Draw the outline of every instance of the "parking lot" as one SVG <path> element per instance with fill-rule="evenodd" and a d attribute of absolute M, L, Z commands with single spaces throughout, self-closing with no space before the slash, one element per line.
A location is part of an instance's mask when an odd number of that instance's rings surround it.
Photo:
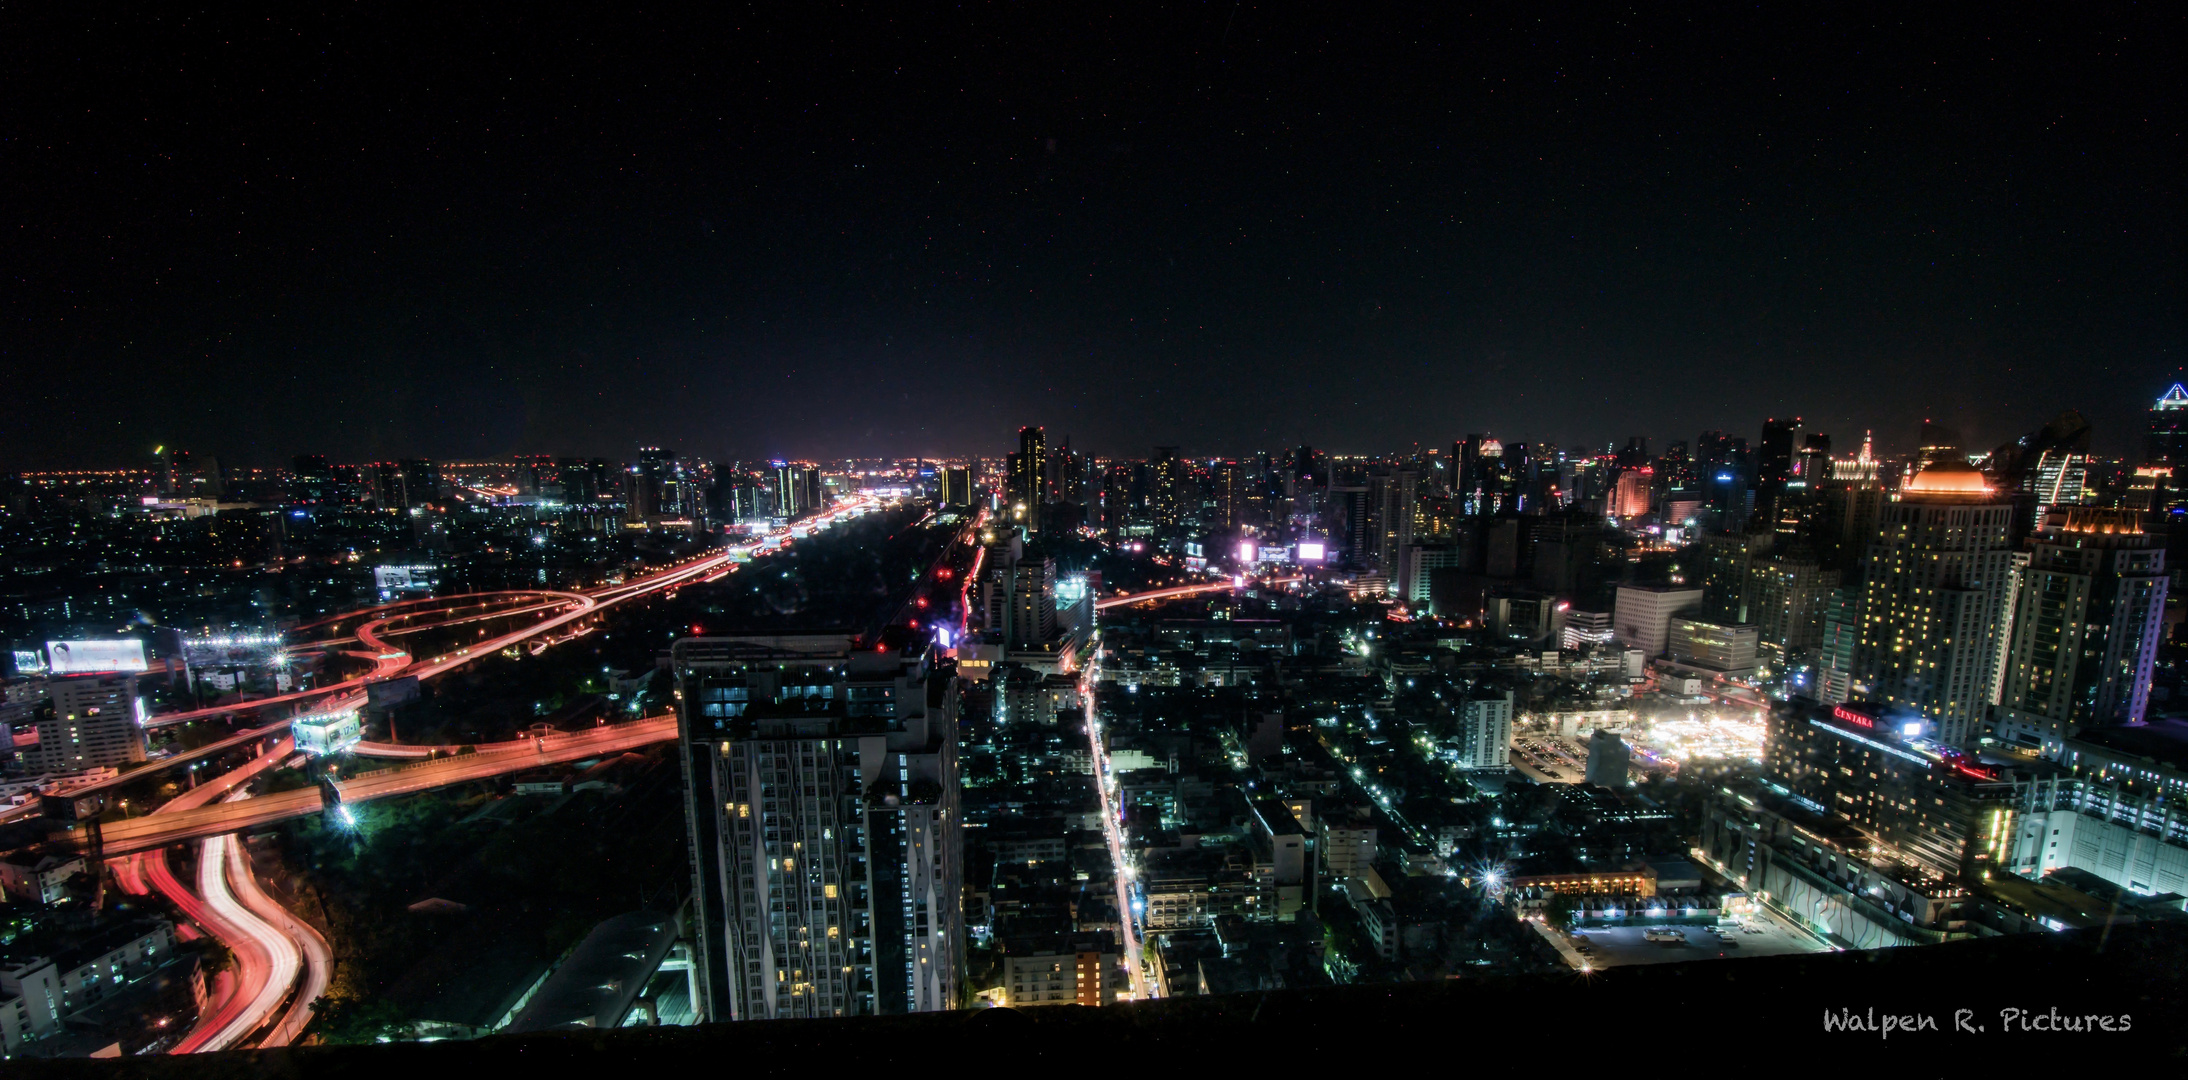
<path fill-rule="evenodd" d="M 1585 749 L 1573 741 L 1549 736 L 1523 736 L 1514 740 L 1509 756 L 1510 763 L 1538 782 L 1583 783 L 1585 767 Z"/>
<path fill-rule="evenodd" d="M 1701 926 L 1671 926 L 1685 935 L 1684 942 L 1652 942 L 1645 939 L 1646 932 L 1657 924 L 1637 919 L 1633 925 L 1583 928 L 1570 938 L 1574 951 L 1592 968 L 1752 956 L 1792 955 L 1828 951 L 1817 940 L 1766 915 L 1745 919 L 1742 929 L 1722 938 L 1712 928 Z"/>

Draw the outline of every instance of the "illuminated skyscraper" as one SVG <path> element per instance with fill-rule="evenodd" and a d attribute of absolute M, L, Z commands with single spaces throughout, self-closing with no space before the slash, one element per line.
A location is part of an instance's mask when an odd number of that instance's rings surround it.
<path fill-rule="evenodd" d="M 651 524 L 680 514 L 680 475 L 676 451 L 647 445 L 640 448 L 638 460 L 630 469 L 627 520 L 635 524 Z"/>
<path fill-rule="evenodd" d="M 440 497 L 441 479 L 440 470 L 434 462 L 424 459 L 412 458 L 399 460 L 401 491 L 401 507 L 406 510 L 419 508 L 435 501 Z"/>
<path fill-rule="evenodd" d="M 1150 509 L 1157 530 L 1177 529 L 1183 522 L 1187 508 L 1187 489 L 1191 481 L 1185 461 L 1176 446 L 1157 446 L 1151 461 L 1152 485 Z"/>
<path fill-rule="evenodd" d="M 2143 464 L 2188 467 L 2188 389 L 2177 382 L 2155 402 L 2149 413 Z"/>
<path fill-rule="evenodd" d="M 1813 553 L 1800 546 L 1755 562 L 1751 565 L 1745 619 L 1758 627 L 1763 656 L 1782 671 L 1789 666 L 1804 663 L 1816 654 L 1823 640 L 1823 622 L 1830 598 L 1840 585 L 1840 572 L 1824 567 Z"/>
<path fill-rule="evenodd" d="M 938 1011 L 957 1007 L 962 965 L 962 861 L 956 738 L 957 698 L 954 676 L 932 670 L 928 652 L 874 651 L 841 634 L 684 638 L 671 650 L 678 688 L 679 733 L 693 861 L 698 1013 L 709 1021 L 828 1017 Z"/>
<path fill-rule="evenodd" d="M 1019 429 L 1020 450 L 1007 458 L 1006 501 L 1003 518 L 1023 525 L 1029 533 L 1039 533 L 1041 526 L 1042 508 L 1051 499 L 1048 486 L 1049 458 L 1043 427 L 1028 426 Z"/>
<path fill-rule="evenodd" d="M 1997 724 L 1998 737 L 2057 752 L 2065 737 L 2084 727 L 2135 723 L 2143 719 L 2156 650 L 2163 633 L 2163 610 L 2167 588 L 2162 541 L 2142 530 L 2140 514 L 2106 510 L 2053 511 L 2030 541 L 2030 561 L 2019 577 Z"/>
<path fill-rule="evenodd" d="M 1390 573 L 1394 580 L 1403 577 L 1399 553 L 1413 543 L 1419 473 L 1409 468 L 1380 469 L 1369 478 L 1371 523 L 1368 541 L 1372 549 L 1368 561 Z"/>
<path fill-rule="evenodd" d="M 766 477 L 766 488 L 772 498 L 774 515 L 786 518 L 796 517 L 803 509 L 800 504 L 801 487 L 795 466 L 783 461 L 771 461 L 768 466 Z"/>
<path fill-rule="evenodd" d="M 1008 648 L 1036 648 L 1055 639 L 1057 627 L 1056 576 L 1054 560 L 1037 551 L 1027 552 L 1018 536 L 1006 536 L 989 546 L 978 585 L 984 629 L 999 635 Z"/>
<path fill-rule="evenodd" d="M 1871 441 L 1866 432 L 1861 449 L 1855 458 L 1833 460 L 1829 479 L 1823 481 L 1822 499 L 1831 509 L 1829 534 L 1814 537 L 1829 563 L 1844 569 L 1857 566 L 1869 540 L 1874 535 L 1885 499 L 1880 463 L 1875 459 Z"/>
<path fill-rule="evenodd" d="M 2148 471 L 2153 491 L 2141 501 L 2147 501 L 2154 512 L 2165 512 L 2183 504 L 2182 492 L 2188 485 L 2188 436 L 2188 389 L 2177 383 L 2155 402 L 2149 413 L 2143 464 Z"/>
<path fill-rule="evenodd" d="M 944 467 L 938 471 L 940 503 L 948 506 L 969 507 L 973 504 L 972 472 L 968 467 Z"/>
<path fill-rule="evenodd" d="M 1993 688 L 1998 652 L 1998 635 L 2014 562 L 2010 541 L 2012 505 L 2008 497 L 1992 490 L 1974 467 L 1948 458 L 1931 464 L 1906 485 L 1899 501 L 1884 506 L 1877 536 L 1869 543 L 1864 561 L 1860 617 L 1861 639 L 1852 680 L 1854 696 L 1913 706 L 1935 725 L 1938 740 L 1956 746 L 1978 735 Z"/>
<path fill-rule="evenodd" d="M 1797 476 L 1799 457 L 1804 445 L 1802 420 L 1798 416 L 1788 419 L 1766 419 L 1757 451 L 1755 467 L 1756 509 L 1767 514 L 1774 514 L 1777 502 Z"/>

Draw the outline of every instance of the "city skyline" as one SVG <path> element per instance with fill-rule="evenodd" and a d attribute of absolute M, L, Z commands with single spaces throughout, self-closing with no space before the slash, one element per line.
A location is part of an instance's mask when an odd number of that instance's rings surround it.
<path fill-rule="evenodd" d="M 196 446 L 152 446 L 138 460 L 111 460 L 20 469 L 29 475 L 85 470 L 159 470 L 168 452 L 181 452 L 218 462 L 226 469 L 280 472 L 308 457 L 343 467 L 359 467 L 410 459 L 451 466 L 508 467 L 547 457 L 564 461 L 636 462 L 664 448 L 674 457 L 753 468 L 788 463 L 954 461 L 984 461 L 1006 466 L 1018 452 L 1009 448 L 1017 437 L 1007 432 L 981 449 L 937 452 L 882 452 L 863 454 L 765 455 L 710 454 L 704 446 L 680 446 L 657 439 L 641 439 L 600 456 L 533 447 L 477 457 L 469 462 L 409 453 L 343 459 L 324 453 L 270 450 L 268 459 L 231 460 Z M 1637 438 L 1656 451 L 1683 444 L 1691 452 L 1701 439 L 1721 435 L 1744 439 L 1784 420 L 1832 439 L 1843 458 L 1857 452 L 1872 452 L 1878 461 L 1921 459 L 1933 429 L 1951 434 L 1958 449 L 1979 460 L 2017 440 L 2040 433 L 2046 423 L 2069 414 L 2087 419 L 2084 409 L 2065 407 L 1991 440 L 1931 417 L 1921 418 L 1908 432 L 1896 433 L 1861 426 L 1833 429 L 1794 412 L 1759 418 L 1747 425 L 1660 434 L 1638 429 L 1613 437 L 1569 443 L 1513 435 L 1492 427 L 1471 429 L 1465 437 L 1549 447 L 1574 458 L 1616 457 L 1624 444 Z M 1287 454 L 1305 446 L 1322 455 L 1354 460 L 1392 460 L 1415 456 L 1448 458 L 1459 436 L 1366 446 L 1329 446 L 1310 437 L 1237 449 L 1209 449 L 1175 441 L 1076 455 L 1087 461 L 1145 461 L 1167 450 L 1193 461 L 1241 460 L 1262 453 Z M 2177 381 L 2155 396 L 2145 395 L 2144 417 L 2123 429 L 2092 434 L 2093 453 L 2100 458 L 2132 465 L 2149 437 L 2147 419 L 2159 404 L 2187 400 L 2188 385 Z M 1035 422 L 1019 424 L 1019 429 L 1045 431 L 1049 425 Z"/>
<path fill-rule="evenodd" d="M 965 1070 L 1088 1049 L 1117 1072 L 1355 1069 L 1371 1039 L 1482 1033 L 1529 1064 L 1649 1037 L 1765 1070 L 1822 1058 L 1962 1074 L 1991 1056 L 2158 1063 L 2188 1047 L 2164 1008 L 2188 992 L 2188 289 L 2181 198 L 2184 11 L 2167 8 L 1301 6 L 1169 2 L 1160 6 L 1007 4 L 211 11 L 0 6 L 0 389 L 0 1063 L 26 1078 L 106 1059 L 174 1075 L 585 1067 L 653 1072 Z"/>

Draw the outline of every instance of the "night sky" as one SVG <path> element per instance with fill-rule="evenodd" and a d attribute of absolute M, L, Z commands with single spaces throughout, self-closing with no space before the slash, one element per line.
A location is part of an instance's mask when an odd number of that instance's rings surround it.
<path fill-rule="evenodd" d="M 1661 443 L 1718 427 L 1755 438 L 1765 415 L 1801 414 L 1849 448 L 1869 426 L 1886 448 L 1909 449 L 1924 415 L 1959 424 L 1984 448 L 2076 406 L 2096 422 L 2099 451 L 2130 453 L 2149 402 L 2182 372 L 2183 353 L 2181 9 L 2003 5 L 1916 25 L 1921 6 L 1767 13 L 1663 4 L 1668 14 L 1544 16 L 1541 4 L 1405 15 L 1348 3 L 1301 9 L 1211 3 L 1123 9 L 1115 5 L 785 6 L 710 22 L 607 4 L 585 14 L 393 14 L 377 5 L 151 18 L 49 3 L 0 11 L 0 387 L 0 469 L 143 463 L 158 443 L 258 465 L 310 451 L 349 461 L 417 454 L 458 461 L 527 451 L 626 457 L 643 441 L 712 457 L 1002 454 L 1023 422 L 1098 454 L 1240 453 L 1304 442 L 1349 453 L 1444 445 L 1465 431 L 1596 446 L 1640 433 Z"/>

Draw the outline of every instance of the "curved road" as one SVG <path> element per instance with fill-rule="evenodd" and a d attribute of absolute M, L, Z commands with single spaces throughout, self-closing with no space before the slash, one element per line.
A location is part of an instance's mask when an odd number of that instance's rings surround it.
<path fill-rule="evenodd" d="M 330 984 L 333 960 L 330 945 L 316 929 L 278 904 L 263 891 L 244 845 L 231 836 L 228 848 L 228 880 L 242 906 L 263 925 L 277 932 L 301 966 L 302 981 L 282 1016 L 258 1047 L 288 1046 L 296 1040 L 312 1017 L 312 1006 Z M 285 988 L 294 977 L 284 982 L 277 967 L 270 980 Z"/>
<path fill-rule="evenodd" d="M 233 992 L 198 1023 L 173 1052 L 184 1053 L 233 1047 L 264 1027 L 285 999 L 291 1003 L 259 1046 L 285 1046 L 300 1036 L 331 976 L 331 950 L 323 937 L 263 892 L 236 830 L 320 810 L 324 796 L 315 788 L 252 798 L 243 783 L 291 755 L 294 740 L 284 738 L 249 763 L 187 792 L 147 816 L 118 822 L 102 836 L 119 884 L 130 891 L 158 889 L 188 917 L 226 944 L 238 962 Z M 607 606 L 697 579 L 711 581 L 736 570 L 742 559 L 874 508 L 877 500 L 860 497 L 808 521 L 714 556 L 696 557 L 639 580 L 578 592 L 534 590 L 400 601 L 321 620 L 308 626 L 328 625 L 371 614 L 349 638 L 309 643 L 320 648 L 353 640 L 365 649 L 347 654 L 374 662 L 372 672 L 333 685 L 235 705 L 168 714 L 147 721 L 151 727 L 295 702 L 361 706 L 367 683 L 399 675 L 432 677 L 570 623 Z M 666 741 L 675 737 L 674 715 L 479 748 L 477 752 L 361 775 L 337 786 L 344 802 L 363 801 Z M 555 612 L 529 626 L 420 662 L 382 636 L 534 613 Z M 172 877 L 162 846 L 201 836 L 197 894 Z M 161 768 L 280 733 L 289 723 L 281 719 L 162 763 Z M 526 607 L 458 615 L 466 608 L 551 597 Z M 423 626 L 390 628 L 390 624 L 433 615 L 432 604 L 440 604 L 442 618 Z M 399 755 L 405 748 L 374 744 L 373 749 Z"/>

